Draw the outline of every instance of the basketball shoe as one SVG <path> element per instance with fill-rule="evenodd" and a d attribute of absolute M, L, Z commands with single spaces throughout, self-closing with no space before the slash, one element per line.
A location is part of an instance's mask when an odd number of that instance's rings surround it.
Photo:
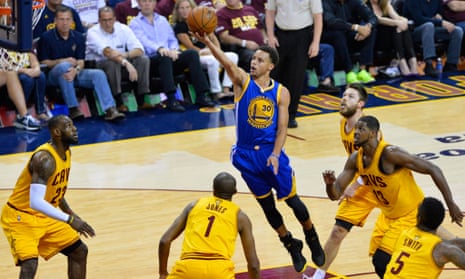
<path fill-rule="evenodd" d="M 313 224 L 313 227 L 308 231 L 304 230 L 306 242 L 310 249 L 312 253 L 312 260 L 317 266 L 321 266 L 324 265 L 325 261 L 325 254 L 323 248 L 322 248 L 316 231 Z"/>
<path fill-rule="evenodd" d="M 306 268 L 306 260 L 302 253 L 303 246 L 303 242 L 301 240 L 293 238 L 292 237 L 291 233 L 290 232 L 284 237 L 280 238 L 281 241 L 290 254 L 292 259 L 293 265 L 296 271 L 300 273 L 304 272 Z"/>

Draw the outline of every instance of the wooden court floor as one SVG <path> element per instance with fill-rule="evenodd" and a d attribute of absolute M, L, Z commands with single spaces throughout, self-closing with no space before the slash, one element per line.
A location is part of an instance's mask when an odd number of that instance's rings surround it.
<path fill-rule="evenodd" d="M 72 147 L 73 162 L 67 199 L 73 209 L 93 226 L 98 234 L 95 238 L 84 240 L 89 247 L 88 268 L 88 278 L 95 279 L 108 278 L 117 279 L 138 278 L 158 278 L 157 247 L 160 236 L 188 202 L 210 193 L 212 177 L 220 171 L 230 171 L 238 180 L 240 193 L 234 199 L 252 219 L 257 249 L 263 269 L 291 265 L 290 258 L 270 227 L 258 206 L 229 160 L 229 150 L 235 139 L 233 127 L 228 127 Z M 465 163 L 465 118 L 463 114 L 465 96 L 447 99 L 367 109 L 365 114 L 372 114 L 380 118 L 385 139 L 414 153 L 437 158 L 432 161 L 443 169 L 458 204 L 465 210 L 465 196 L 463 174 Z M 339 173 L 345 161 L 345 154 L 338 135 L 339 113 L 299 118 L 299 128 L 288 131 L 306 140 L 300 140 L 289 137 L 285 146 L 297 175 L 298 191 L 309 208 L 322 242 L 326 240 L 333 225 L 337 204 L 328 200 L 325 195 L 321 172 L 327 169 L 334 169 Z M 375 278 L 367 252 L 370 234 L 378 211 L 371 214 L 365 227 L 352 229 L 330 270 L 354 278 Z M 0 204 L 5 203 L 18 176 L 30 154 L 23 153 L 0 157 Z M 48 262 L 41 261 L 37 278 L 56 279 L 66 278 L 66 258 L 58 254 Z M 18 268 L 14 267 L 6 239 L 0 235 L 0 278 L 18 278 Z M 287 225 L 296 237 L 303 238 L 302 229 L 284 203 L 278 203 Z M 427 195 L 440 196 L 431 179 L 423 175 L 415 175 Z M 239 240 L 234 258 L 237 272 L 247 270 Z M 440 278 L 465 278 L 465 273 L 448 265 Z M 180 256 L 181 237 L 172 246 L 169 266 Z M 444 225 L 455 234 L 465 237 L 464 229 L 450 223 L 450 218 L 446 218 Z M 310 252 L 307 247 L 303 254 L 310 260 Z"/>

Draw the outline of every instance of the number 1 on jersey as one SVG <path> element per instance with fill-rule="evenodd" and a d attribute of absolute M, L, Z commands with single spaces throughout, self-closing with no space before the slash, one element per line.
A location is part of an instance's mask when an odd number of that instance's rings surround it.
<path fill-rule="evenodd" d="M 214 219 L 215 221 L 215 216 L 211 216 L 209 217 L 208 218 L 209 222 L 206 229 L 204 236 L 207 237 L 208 237 L 211 231 L 211 229 L 213 225 Z"/>

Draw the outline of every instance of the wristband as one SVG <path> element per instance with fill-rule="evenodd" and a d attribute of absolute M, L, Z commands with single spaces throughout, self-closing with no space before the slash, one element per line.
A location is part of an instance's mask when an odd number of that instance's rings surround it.
<path fill-rule="evenodd" d="M 74 216 L 73 215 L 69 215 L 69 217 L 67 221 L 67 224 L 72 224 L 72 223 L 74 220 Z"/>
<path fill-rule="evenodd" d="M 361 176 L 359 176 L 356 181 L 358 181 L 356 182 L 360 185 L 364 185 L 364 182 Z"/>
<path fill-rule="evenodd" d="M 246 40 L 242 40 L 241 45 L 244 49 L 246 46 L 247 41 Z"/>
<path fill-rule="evenodd" d="M 78 73 L 79 73 L 81 69 L 79 65 L 78 64 L 75 68 Z"/>
<path fill-rule="evenodd" d="M 354 29 L 354 31 L 358 32 L 359 26 L 358 24 L 355 24 Z"/>

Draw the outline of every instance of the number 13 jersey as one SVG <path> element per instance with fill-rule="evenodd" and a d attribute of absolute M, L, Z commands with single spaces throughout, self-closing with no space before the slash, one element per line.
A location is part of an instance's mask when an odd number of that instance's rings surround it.
<path fill-rule="evenodd" d="M 379 202 L 378 205 L 387 218 L 396 219 L 406 215 L 416 209 L 424 198 L 423 192 L 416 182 L 410 169 L 403 167 L 396 169 L 392 174 L 385 174 L 380 170 L 381 158 L 384 150 L 389 144 L 384 141 L 380 141 L 377 147 L 371 163 L 369 166 L 364 167 L 363 160 L 363 148 L 359 148 L 357 156 L 357 167 L 359 175 L 363 178 L 364 185 L 371 187 Z"/>

